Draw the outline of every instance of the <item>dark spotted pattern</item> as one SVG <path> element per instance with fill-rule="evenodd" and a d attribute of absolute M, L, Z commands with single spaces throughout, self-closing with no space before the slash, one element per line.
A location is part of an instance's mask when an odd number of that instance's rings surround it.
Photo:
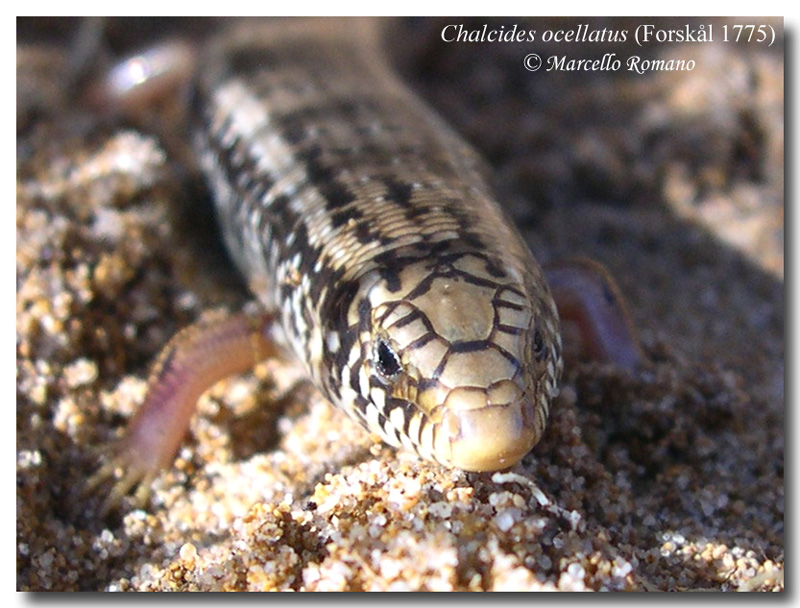
<path fill-rule="evenodd" d="M 456 402 L 474 410 L 473 391 L 481 390 L 488 404 L 504 382 L 515 385 L 504 393 L 522 395 L 536 411 L 536 439 L 541 431 L 561 367 L 557 315 L 538 265 L 494 201 L 482 175 L 482 163 L 475 153 L 389 73 L 369 32 L 283 25 L 265 31 L 251 26 L 226 35 L 211 49 L 197 86 L 198 146 L 210 181 L 229 250 L 266 308 L 280 310 L 287 339 L 322 390 L 335 403 L 393 444 L 407 443 L 425 456 L 449 463 L 451 459 L 439 444 L 446 431 L 432 421 L 452 406 L 443 403 L 448 390 L 464 397 Z M 496 383 L 491 369 L 471 370 L 468 357 L 500 366 Z M 446 344 L 446 353 L 431 364 L 420 353 Z M 404 316 L 386 328 L 381 325 L 391 314 Z"/>

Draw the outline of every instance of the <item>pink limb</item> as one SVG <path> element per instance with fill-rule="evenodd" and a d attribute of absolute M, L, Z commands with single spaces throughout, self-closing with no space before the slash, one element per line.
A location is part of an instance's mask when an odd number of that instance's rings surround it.
<path fill-rule="evenodd" d="M 113 456 L 89 481 L 90 489 L 113 475 L 117 468 L 122 469 L 122 473 L 103 506 L 103 512 L 116 505 L 133 486 L 139 485 L 136 495 L 137 501 L 142 502 L 146 499 L 150 484 L 159 471 L 172 462 L 187 431 L 199 397 L 215 383 L 229 376 L 249 370 L 259 361 L 278 354 L 278 349 L 272 336 L 275 319 L 274 315 L 253 316 L 241 313 L 230 317 L 216 316 L 181 330 L 168 344 L 159 355 L 149 379 L 145 401 L 130 421 L 125 434 L 113 451 Z"/>
<path fill-rule="evenodd" d="M 568 342 L 578 336 L 580 356 L 600 361 L 610 362 L 627 369 L 635 368 L 643 359 L 635 329 L 630 320 L 621 291 L 606 269 L 600 264 L 584 258 L 580 258 L 546 267 L 545 273 L 562 321 L 562 329 Z"/>

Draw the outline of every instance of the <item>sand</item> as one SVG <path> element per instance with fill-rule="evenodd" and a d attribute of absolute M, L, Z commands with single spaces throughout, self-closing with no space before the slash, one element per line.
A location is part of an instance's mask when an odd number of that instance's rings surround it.
<path fill-rule="evenodd" d="M 387 448 L 327 404 L 294 362 L 270 361 L 217 385 L 204 396 L 175 465 L 157 479 L 144 510 L 126 501 L 106 518 L 97 514 L 108 486 L 88 491 L 85 483 L 142 398 L 149 365 L 172 334 L 208 310 L 235 311 L 253 303 L 219 244 L 205 193 L 158 134 L 83 110 L 65 88 L 69 72 L 64 46 L 73 22 L 22 23 L 17 56 L 17 589 L 22 590 L 783 590 L 784 528 L 783 23 L 775 19 L 776 44 L 686 43 L 642 48 L 614 43 L 446 44 L 439 35 L 448 22 L 479 29 L 486 20 L 393 22 L 394 57 L 415 88 L 484 153 L 491 165 L 498 193 L 542 262 L 585 254 L 606 264 L 625 293 L 649 363 L 633 373 L 586 361 L 570 364 L 544 439 L 511 472 L 473 475 L 423 462 L 411 453 Z M 696 61 L 690 72 L 525 72 L 520 60 L 530 52 L 601 59 L 605 53 Z M 636 20 L 511 20 L 489 24 L 539 29 L 635 29 Z M 109 36 L 134 37 L 140 26 L 113 21 Z M 714 30 L 740 22 L 717 19 Z M 673 18 L 666 25 L 701 22 Z"/>

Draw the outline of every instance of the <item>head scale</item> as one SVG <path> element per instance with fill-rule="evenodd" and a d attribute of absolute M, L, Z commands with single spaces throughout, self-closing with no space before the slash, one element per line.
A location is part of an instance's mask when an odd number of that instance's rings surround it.
<path fill-rule="evenodd" d="M 478 471 L 505 469 L 520 460 L 541 437 L 561 370 L 558 318 L 545 284 L 538 285 L 532 298 L 531 277 L 541 281 L 538 268 L 521 280 L 502 271 L 478 253 L 451 256 L 447 261 L 424 259 L 406 260 L 391 278 L 377 270 L 362 278 L 358 302 L 358 336 L 353 345 L 352 367 L 342 374 L 343 384 L 350 383 L 349 392 L 358 404 L 350 411 L 389 444 L 410 447 L 425 457 L 463 470 Z"/>

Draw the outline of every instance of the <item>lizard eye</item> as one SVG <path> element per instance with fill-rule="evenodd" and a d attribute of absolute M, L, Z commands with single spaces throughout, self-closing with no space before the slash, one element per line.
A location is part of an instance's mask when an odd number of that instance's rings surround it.
<path fill-rule="evenodd" d="M 402 364 L 399 357 L 386 340 L 382 339 L 378 339 L 375 344 L 373 355 L 373 361 L 379 374 L 386 379 L 391 380 L 395 378 L 402 370 Z"/>
<path fill-rule="evenodd" d="M 533 346 L 535 358 L 540 361 L 545 358 L 546 353 L 546 347 L 543 336 L 540 330 L 536 329 L 533 336 Z"/>

